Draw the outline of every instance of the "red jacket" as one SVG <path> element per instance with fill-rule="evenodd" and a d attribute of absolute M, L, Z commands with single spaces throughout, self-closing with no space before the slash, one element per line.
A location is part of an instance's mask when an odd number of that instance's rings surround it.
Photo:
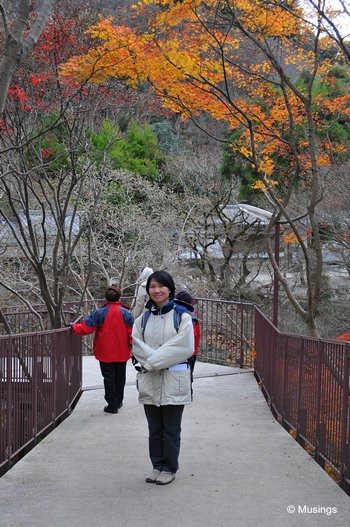
<path fill-rule="evenodd" d="M 124 307 L 120 302 L 107 302 L 103 307 L 96 310 L 87 317 L 80 323 L 76 323 L 72 325 L 74 332 L 79 335 L 86 335 L 95 332 L 93 346 L 94 354 L 97 360 L 104 362 L 127 362 L 131 356 L 131 334 L 133 322 L 133 317 L 129 310 Z"/>
<path fill-rule="evenodd" d="M 200 343 L 201 332 L 200 328 L 200 324 L 197 318 L 193 320 L 194 340 L 194 356 L 197 356 Z"/>

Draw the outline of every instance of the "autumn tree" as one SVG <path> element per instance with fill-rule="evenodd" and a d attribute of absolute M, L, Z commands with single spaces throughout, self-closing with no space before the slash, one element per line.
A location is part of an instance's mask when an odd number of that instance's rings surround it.
<path fill-rule="evenodd" d="M 49 18 L 55 4 L 55 0 L 44 0 L 37 6 L 31 0 L 20 0 L 16 8 L 13 2 L 0 2 L 0 11 L 2 26 L 1 38 L 0 43 L 2 48 L 0 58 L 0 115 L 2 114 L 4 107 L 8 90 L 14 73 L 20 64 L 26 60 L 32 51 L 38 40 Z M 36 12 L 35 7 L 38 7 Z"/>
<path fill-rule="evenodd" d="M 268 2 L 260 0 L 184 0 L 180 2 L 171 0 L 143 0 L 136 5 L 135 27 L 117 26 L 110 19 L 103 20 L 89 30 L 90 35 L 99 40 L 98 44 L 85 55 L 71 59 L 62 70 L 62 74 L 80 81 L 87 80 L 100 83 L 111 77 L 124 77 L 133 88 L 147 82 L 160 97 L 164 106 L 201 125 L 200 116 L 203 112 L 225 125 L 227 133 L 215 136 L 219 141 L 228 142 L 233 153 L 244 161 L 254 173 L 253 188 L 263 190 L 267 206 L 272 209 L 273 216 L 266 230 L 266 241 L 269 257 L 290 302 L 313 334 L 319 333 L 316 322 L 322 275 L 322 242 L 318 230 L 320 204 L 322 200 L 324 182 L 321 171 L 348 156 L 348 132 L 342 137 L 332 134 L 332 128 L 342 121 L 349 122 L 348 83 L 344 83 L 337 95 L 331 90 L 333 61 L 326 56 L 334 44 L 345 59 L 347 47 L 330 23 L 325 27 L 326 16 L 333 22 L 334 13 L 311 2 L 312 13 L 307 13 L 296 2 Z M 281 218 L 289 223 L 301 249 L 305 263 L 307 303 L 303 306 L 293 294 L 274 257 L 270 233 Z M 307 218 L 312 234 L 312 244 L 307 243 L 299 232 L 289 205 L 296 188 L 308 196 L 305 208 L 296 214 Z M 138 31 L 137 20 L 148 20 L 146 30 Z"/>
<path fill-rule="evenodd" d="M 0 155 L 0 219 L 2 231 L 2 266 L 0 280 L 3 289 L 33 310 L 33 304 L 45 303 L 52 327 L 59 327 L 64 320 L 63 305 L 70 291 L 77 290 L 83 296 L 88 285 L 91 264 L 82 271 L 80 264 L 81 243 L 85 243 L 88 249 L 90 231 L 106 172 L 91 154 L 91 131 L 94 126 L 96 113 L 101 110 L 104 103 L 109 104 L 109 96 L 101 97 L 100 87 L 67 86 L 59 82 L 57 71 L 59 64 L 70 57 L 78 42 L 81 52 L 86 50 L 87 39 L 80 32 L 84 25 L 84 12 L 80 11 L 80 17 L 63 18 L 58 11 L 43 31 L 30 59 L 19 66 L 13 75 L 1 122 Z"/>

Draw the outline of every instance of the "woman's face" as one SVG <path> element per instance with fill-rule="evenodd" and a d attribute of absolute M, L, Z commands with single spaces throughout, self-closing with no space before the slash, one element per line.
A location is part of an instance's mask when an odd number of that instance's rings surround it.
<path fill-rule="evenodd" d="M 149 289 L 149 294 L 150 298 L 154 301 L 157 306 L 158 307 L 159 307 L 165 304 L 169 299 L 170 293 L 170 289 L 166 286 L 161 284 L 154 279 L 152 278 L 150 282 Z"/>

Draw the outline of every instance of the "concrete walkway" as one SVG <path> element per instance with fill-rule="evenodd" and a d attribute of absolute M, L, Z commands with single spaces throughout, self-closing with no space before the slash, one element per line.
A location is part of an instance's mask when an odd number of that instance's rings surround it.
<path fill-rule="evenodd" d="M 184 411 L 180 469 L 174 482 L 164 487 L 145 483 L 144 479 L 150 468 L 147 445 L 147 428 L 142 406 L 138 404 L 133 367 L 129 366 L 124 408 L 115 416 L 102 412 L 104 402 L 98 363 L 88 356 L 84 361 L 84 384 L 87 388 L 72 415 L 0 479 L 0 527 L 243 527 L 320 526 L 342 527 L 349 525 L 350 499 L 273 418 L 252 374 L 229 368 L 204 364 L 196 364 L 196 374 L 204 376 L 194 381 L 195 402 Z"/>

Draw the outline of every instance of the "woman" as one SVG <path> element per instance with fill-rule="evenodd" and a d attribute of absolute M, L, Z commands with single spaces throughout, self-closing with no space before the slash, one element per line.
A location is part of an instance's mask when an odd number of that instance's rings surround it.
<path fill-rule="evenodd" d="M 190 370 L 188 366 L 187 359 L 192 356 L 194 347 L 194 339 L 192 318 L 185 308 L 176 305 L 173 301 L 175 290 L 174 282 L 170 274 L 165 271 L 156 271 L 147 278 L 146 290 L 150 298 L 146 306 L 149 311 L 138 317 L 135 321 L 132 334 L 133 340 L 133 356 L 141 364 L 140 371 L 137 375 L 137 385 L 139 393 L 139 401 L 144 407 L 149 429 L 149 452 L 154 471 L 146 478 L 146 482 L 164 485 L 172 482 L 178 469 L 178 461 L 180 446 L 181 421 L 184 405 L 191 402 Z"/>

